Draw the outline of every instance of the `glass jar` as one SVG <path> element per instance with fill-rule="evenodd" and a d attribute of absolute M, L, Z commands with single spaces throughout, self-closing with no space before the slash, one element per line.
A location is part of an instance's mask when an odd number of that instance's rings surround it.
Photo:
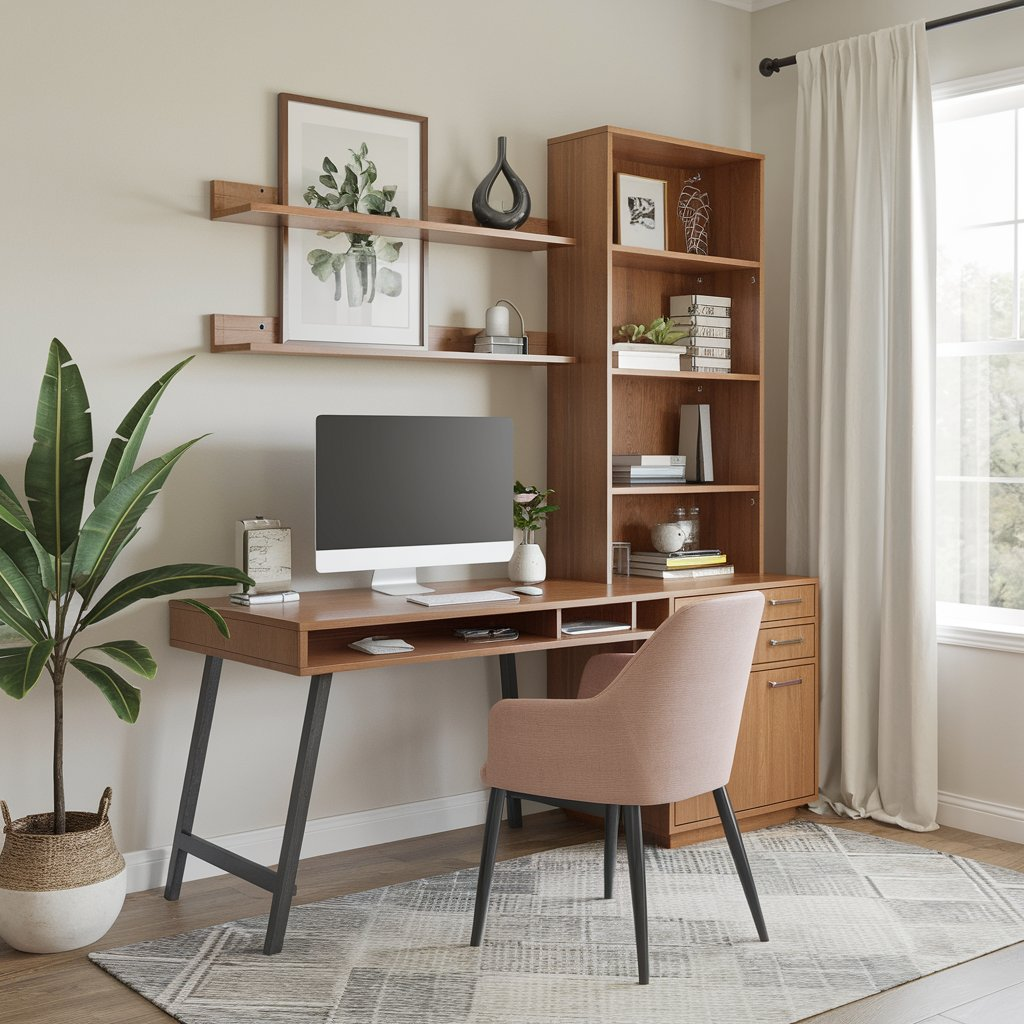
<path fill-rule="evenodd" d="M 687 512 L 685 520 L 688 526 L 687 537 L 682 550 L 692 551 L 700 549 L 700 511 L 698 507 L 691 507 Z"/>

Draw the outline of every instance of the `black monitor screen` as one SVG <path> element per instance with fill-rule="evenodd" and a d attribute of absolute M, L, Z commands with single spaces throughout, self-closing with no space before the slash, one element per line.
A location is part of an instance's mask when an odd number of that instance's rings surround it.
<path fill-rule="evenodd" d="M 514 480 L 512 420 L 492 417 L 321 415 L 316 419 L 316 545 L 317 551 L 461 544 L 511 540 L 511 500 Z"/>

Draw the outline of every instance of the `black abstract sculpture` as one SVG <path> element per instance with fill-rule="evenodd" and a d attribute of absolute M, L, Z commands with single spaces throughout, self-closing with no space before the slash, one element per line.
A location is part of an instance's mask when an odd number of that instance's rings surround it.
<path fill-rule="evenodd" d="M 531 202 L 529 193 L 524 183 L 508 164 L 506 157 L 507 137 L 498 137 L 497 160 L 494 166 L 476 188 L 472 201 L 472 211 L 478 223 L 482 226 L 507 230 L 516 228 L 528 218 L 531 210 Z M 505 211 L 494 209 L 489 202 L 490 192 L 500 173 L 504 176 L 512 191 L 513 205 Z"/>

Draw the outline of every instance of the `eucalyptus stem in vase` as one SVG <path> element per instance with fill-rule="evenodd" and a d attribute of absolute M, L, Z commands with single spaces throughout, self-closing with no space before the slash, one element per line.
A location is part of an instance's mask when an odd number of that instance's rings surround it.
<path fill-rule="evenodd" d="M 513 517 L 514 527 L 522 532 L 523 542 L 516 547 L 509 565 L 509 576 L 514 582 L 527 583 L 542 582 L 546 575 L 546 565 L 543 553 L 535 541 L 535 535 L 551 513 L 559 510 L 559 506 L 549 502 L 549 496 L 554 493 L 553 489 L 540 489 L 533 485 L 524 485 L 518 480 L 514 484 Z"/>

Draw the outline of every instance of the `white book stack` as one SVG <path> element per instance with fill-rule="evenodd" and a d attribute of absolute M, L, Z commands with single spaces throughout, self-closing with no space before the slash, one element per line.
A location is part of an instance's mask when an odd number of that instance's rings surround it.
<path fill-rule="evenodd" d="M 688 347 L 685 356 L 681 359 L 680 368 L 691 372 L 708 373 L 731 373 L 731 297 L 709 295 L 689 294 L 670 297 L 670 318 L 674 327 L 683 332 Z"/>
<path fill-rule="evenodd" d="M 683 484 L 686 478 L 686 459 L 684 455 L 671 454 L 667 455 L 655 454 L 624 454 L 612 456 L 612 483 L 616 486 Z"/>

